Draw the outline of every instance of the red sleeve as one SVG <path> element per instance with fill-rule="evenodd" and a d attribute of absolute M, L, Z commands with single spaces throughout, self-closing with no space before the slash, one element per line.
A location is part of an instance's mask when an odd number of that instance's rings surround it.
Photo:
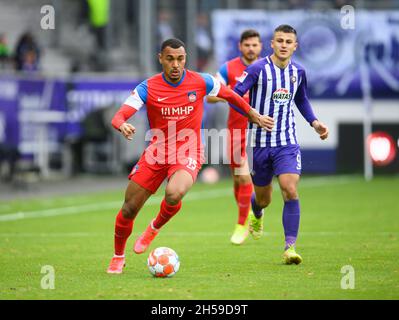
<path fill-rule="evenodd" d="M 221 87 L 217 96 L 226 100 L 230 103 L 232 108 L 245 115 L 248 114 L 249 111 L 251 107 L 244 99 L 232 90 L 222 84 L 221 83 Z"/>
<path fill-rule="evenodd" d="M 114 116 L 111 123 L 112 123 L 112 125 L 115 129 L 119 130 L 120 126 L 124 123 L 132 116 L 138 111 L 134 108 L 125 104 L 117 111 L 117 112 Z"/>

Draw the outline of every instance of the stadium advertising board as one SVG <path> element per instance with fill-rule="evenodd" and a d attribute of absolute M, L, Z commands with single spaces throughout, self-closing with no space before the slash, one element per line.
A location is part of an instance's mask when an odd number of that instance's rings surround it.
<path fill-rule="evenodd" d="M 323 99 L 334 98 L 362 98 L 360 67 L 360 57 L 364 56 L 369 67 L 374 98 L 399 98 L 399 11 L 368 11 L 356 10 L 354 28 L 345 28 L 342 24 L 343 14 L 338 10 L 332 10 L 323 12 L 301 11 L 280 11 L 276 12 L 255 10 L 215 10 L 212 15 L 212 28 L 215 44 L 215 55 L 218 66 L 230 59 L 239 55 L 238 45 L 240 34 L 244 29 L 255 28 L 261 33 L 265 51 L 261 55 L 271 54 L 270 43 L 274 29 L 281 24 L 290 24 L 297 30 L 299 46 L 294 56 L 295 60 L 304 66 L 307 72 L 308 86 L 310 97 Z"/>

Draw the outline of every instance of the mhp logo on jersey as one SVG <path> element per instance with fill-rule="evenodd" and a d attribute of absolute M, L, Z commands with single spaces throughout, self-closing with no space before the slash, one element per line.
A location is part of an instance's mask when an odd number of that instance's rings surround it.
<path fill-rule="evenodd" d="M 190 102 L 195 102 L 197 100 L 197 96 L 196 91 L 191 91 L 193 92 L 188 92 L 188 98 Z"/>
<path fill-rule="evenodd" d="M 187 116 L 191 114 L 194 109 L 194 107 L 190 105 L 191 106 L 173 107 L 161 107 L 161 114 L 164 116 Z"/>
<path fill-rule="evenodd" d="M 291 99 L 292 95 L 289 91 L 288 89 L 284 88 L 279 88 L 281 89 L 277 89 L 273 94 L 273 101 L 277 104 L 284 104 L 288 103 Z"/>

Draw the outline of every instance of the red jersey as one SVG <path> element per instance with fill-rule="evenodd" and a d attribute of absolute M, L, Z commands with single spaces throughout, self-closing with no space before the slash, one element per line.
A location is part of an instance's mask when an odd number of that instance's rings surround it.
<path fill-rule="evenodd" d="M 230 108 L 229 114 L 227 122 L 227 127 L 230 131 L 230 139 L 227 151 L 230 161 L 231 167 L 239 167 L 241 164 L 241 160 L 246 157 L 246 130 L 248 126 L 248 122 L 246 118 L 232 108 Z M 245 71 L 247 67 L 240 56 L 224 63 L 220 68 L 216 76 L 221 83 L 230 87 L 233 89 L 241 76 L 245 75 Z M 249 90 L 243 97 L 249 104 Z M 239 136 L 233 131 L 240 130 Z"/>
<path fill-rule="evenodd" d="M 238 57 L 228 61 L 222 65 L 216 75 L 219 81 L 223 84 L 228 86 L 233 89 L 234 89 L 235 85 L 236 85 L 237 81 L 243 73 L 246 70 L 247 66 L 240 57 Z M 246 101 L 249 102 L 249 93 L 247 93 L 247 94 L 243 96 Z"/>
<path fill-rule="evenodd" d="M 137 86 L 130 97 L 126 100 L 125 104 L 138 110 L 146 103 L 149 123 L 151 130 L 151 139 L 149 147 L 145 150 L 148 156 L 158 163 L 167 163 L 171 164 L 183 161 L 184 163 L 189 158 L 202 163 L 203 159 L 203 146 L 201 140 L 201 128 L 203 113 L 203 99 L 205 95 L 215 96 L 219 93 L 220 87 L 220 83 L 215 78 L 208 74 L 202 74 L 188 70 L 184 70 L 181 80 L 176 84 L 168 82 L 163 73 L 158 74 L 144 81 Z"/>

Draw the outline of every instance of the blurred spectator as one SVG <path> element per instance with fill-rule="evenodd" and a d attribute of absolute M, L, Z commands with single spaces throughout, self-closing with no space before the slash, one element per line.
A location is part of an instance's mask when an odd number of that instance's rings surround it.
<path fill-rule="evenodd" d="M 90 28 L 95 37 L 96 47 L 94 48 L 90 57 L 91 68 L 96 71 L 106 71 L 108 68 L 107 50 L 109 46 L 108 42 L 107 31 L 109 22 L 110 0 L 87 0 L 88 8 L 88 13 Z M 78 70 L 76 62 L 73 67 L 73 71 Z"/>
<path fill-rule="evenodd" d="M 287 1 L 288 9 L 308 9 L 310 6 L 309 0 L 289 0 Z"/>
<path fill-rule="evenodd" d="M 0 34 L 0 69 L 5 69 L 9 59 L 9 50 L 7 44 L 6 38 L 4 34 Z"/>
<path fill-rule="evenodd" d="M 348 5 L 353 5 L 353 1 L 351 0 L 335 0 L 333 6 L 334 9 L 341 9 L 343 6 Z"/>
<path fill-rule="evenodd" d="M 170 11 L 161 8 L 158 14 L 157 35 L 156 44 L 157 52 L 160 52 L 162 42 L 168 39 L 173 38 L 176 36 L 171 23 L 172 19 L 172 15 L 171 15 Z M 153 59 L 154 59 L 155 64 L 156 68 L 160 73 L 162 71 L 162 67 L 159 63 L 158 61 L 158 57 L 154 55 Z"/>
<path fill-rule="evenodd" d="M 9 164 L 7 170 L 5 170 L 5 174 L 1 177 L 4 181 L 8 182 L 12 181 L 14 176 L 17 160 L 19 159 L 20 155 L 17 148 L 13 146 L 9 145 L 4 142 L 0 142 L 0 169 L 4 168 L 3 167 L 3 163 Z M 0 173 L 3 173 L 3 170 L 0 170 Z"/>
<path fill-rule="evenodd" d="M 90 26 L 96 38 L 97 45 L 99 49 L 106 49 L 107 44 L 106 41 L 106 28 L 108 24 L 109 20 L 109 11 L 110 5 L 109 0 L 87 0 L 88 6 L 88 14 L 89 18 Z"/>
<path fill-rule="evenodd" d="M 38 61 L 38 57 L 35 50 L 31 49 L 28 49 L 24 54 L 22 63 L 22 67 L 21 71 L 26 72 L 35 72 L 39 70 Z"/>
<path fill-rule="evenodd" d="M 197 57 L 197 67 L 198 71 L 203 71 L 207 64 L 212 52 L 212 41 L 211 36 L 209 30 L 209 22 L 207 14 L 203 13 L 200 13 L 197 18 L 196 42 L 197 52 L 198 56 Z"/>
<path fill-rule="evenodd" d="M 160 50 L 160 46 L 162 42 L 175 36 L 174 33 L 171 23 L 171 15 L 169 11 L 164 10 L 160 10 L 158 16 L 157 42 L 157 46 Z"/>
<path fill-rule="evenodd" d="M 21 71 L 37 71 L 39 67 L 40 53 L 39 47 L 35 40 L 33 36 L 30 32 L 25 32 L 18 41 L 15 52 L 15 64 L 16 70 Z"/>
<path fill-rule="evenodd" d="M 84 163 L 90 158 L 95 158 L 98 160 L 104 160 L 110 155 L 106 155 L 106 150 L 102 150 L 102 148 L 108 141 L 111 135 L 112 131 L 111 127 L 106 124 L 109 121 L 104 118 L 108 108 L 99 108 L 101 109 L 96 109 L 91 112 L 82 120 L 81 125 L 83 130 L 81 136 L 68 136 L 65 141 L 72 152 L 71 174 L 74 175 L 87 171 L 87 169 L 91 170 L 95 170 L 95 168 L 87 168 Z M 86 150 L 88 145 L 92 145 L 94 154 L 91 155 L 84 151 Z"/>
<path fill-rule="evenodd" d="M 3 108 L 0 104 L 0 181 L 9 182 L 15 182 L 15 175 L 20 172 L 20 165 L 21 155 L 18 149 L 18 143 L 15 138 L 15 127 L 16 123 L 10 119 L 12 118 L 7 117 L 7 108 L 3 109 Z"/>

